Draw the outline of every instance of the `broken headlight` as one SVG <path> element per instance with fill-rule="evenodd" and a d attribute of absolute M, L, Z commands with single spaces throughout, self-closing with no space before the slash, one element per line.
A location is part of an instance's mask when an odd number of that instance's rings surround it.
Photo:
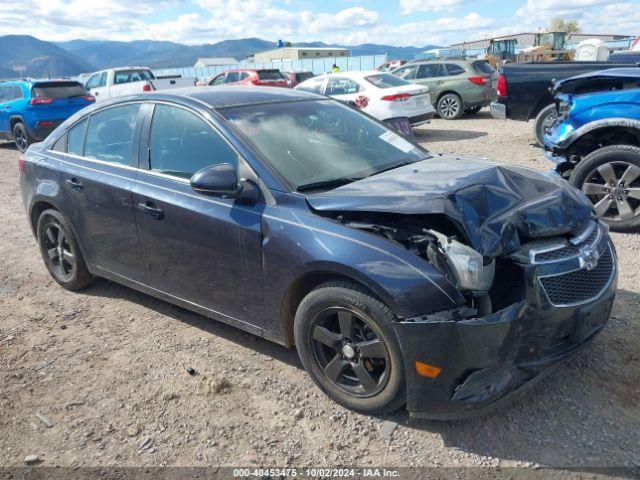
<path fill-rule="evenodd" d="M 469 290 L 477 293 L 482 292 L 486 292 L 491 288 L 495 272 L 495 259 L 484 257 L 474 249 L 452 238 L 449 238 L 438 232 L 431 230 L 429 232 L 437 238 L 444 253 L 449 267 L 453 275 L 457 288 L 461 290 Z"/>

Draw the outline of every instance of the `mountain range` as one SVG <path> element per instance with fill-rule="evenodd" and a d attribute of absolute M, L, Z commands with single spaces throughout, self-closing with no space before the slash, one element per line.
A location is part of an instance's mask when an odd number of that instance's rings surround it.
<path fill-rule="evenodd" d="M 211 44 L 191 45 L 165 41 L 139 40 L 128 42 L 101 40 L 74 40 L 63 42 L 49 42 L 25 35 L 0 36 L 0 78 L 33 77 L 49 77 L 72 76 L 105 68 L 128 65 L 141 65 L 153 68 L 167 68 L 193 65 L 200 57 L 233 57 L 239 60 L 258 52 L 276 48 L 276 42 L 257 38 L 226 40 Z M 437 46 L 429 45 L 422 47 L 398 47 L 386 45 L 364 44 L 355 46 L 341 46 L 349 49 L 352 56 L 386 54 L 393 56 L 414 55 Z M 312 47 L 342 47 L 321 42 L 306 42 L 293 45 Z"/>

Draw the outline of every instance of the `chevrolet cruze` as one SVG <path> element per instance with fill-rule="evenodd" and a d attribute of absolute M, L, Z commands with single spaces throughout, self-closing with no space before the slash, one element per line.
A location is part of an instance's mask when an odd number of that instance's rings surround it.
<path fill-rule="evenodd" d="M 559 178 L 518 167 L 431 153 L 364 114 L 329 98 L 291 90 L 211 87 L 119 98 L 86 108 L 63 123 L 42 143 L 33 145 L 20 160 L 20 183 L 29 221 L 48 271 L 63 288 L 79 291 L 101 276 L 298 350 L 302 364 L 319 388 L 344 406 L 368 413 L 389 412 L 404 405 L 413 416 L 455 418 L 485 411 L 519 395 L 548 372 L 548 368 L 580 348 L 602 329 L 610 313 L 616 286 L 616 254 L 605 227 L 596 218 L 588 198 Z"/>

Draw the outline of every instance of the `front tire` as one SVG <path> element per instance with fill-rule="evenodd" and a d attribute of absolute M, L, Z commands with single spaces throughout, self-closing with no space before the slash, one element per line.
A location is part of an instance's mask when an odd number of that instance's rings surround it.
<path fill-rule="evenodd" d="M 640 148 L 632 145 L 611 145 L 599 149 L 586 156 L 577 164 L 570 177 L 570 183 L 585 193 L 594 204 L 594 209 L 601 220 L 608 224 L 612 230 L 623 231 L 634 229 L 640 226 Z"/>
<path fill-rule="evenodd" d="M 540 147 L 544 147 L 544 136 L 553 125 L 557 119 L 557 112 L 555 104 L 550 104 L 541 110 L 536 117 L 534 124 L 534 132 L 537 142 Z"/>
<path fill-rule="evenodd" d="M 67 220 L 61 213 L 53 209 L 47 209 L 40 215 L 37 226 L 37 240 L 44 263 L 53 279 L 67 290 L 75 291 L 84 288 L 91 284 L 94 278 L 89 272 L 77 241 Z"/>
<path fill-rule="evenodd" d="M 460 118 L 463 113 L 463 103 L 459 95 L 452 93 L 447 93 L 438 100 L 437 107 L 437 111 L 440 117 L 446 120 L 455 120 Z"/>
<path fill-rule="evenodd" d="M 19 122 L 14 125 L 13 132 L 12 130 L 14 142 L 18 150 L 22 153 L 26 152 L 26 151 L 32 142 L 33 144 L 33 140 L 23 123 Z"/>
<path fill-rule="evenodd" d="M 393 412 L 405 403 L 405 373 L 400 348 L 391 324 L 395 317 L 389 308 L 370 294 L 365 288 L 347 281 L 329 281 L 315 288 L 302 300 L 295 316 L 294 331 L 296 346 L 303 366 L 320 389 L 337 402 L 348 408 L 369 414 Z"/>

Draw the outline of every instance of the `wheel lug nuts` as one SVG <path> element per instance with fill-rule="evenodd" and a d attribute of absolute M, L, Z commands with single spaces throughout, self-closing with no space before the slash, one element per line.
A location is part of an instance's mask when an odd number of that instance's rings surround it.
<path fill-rule="evenodd" d="M 619 196 L 617 197 L 618 201 L 622 201 L 623 199 L 623 197 L 621 196 Z"/>

